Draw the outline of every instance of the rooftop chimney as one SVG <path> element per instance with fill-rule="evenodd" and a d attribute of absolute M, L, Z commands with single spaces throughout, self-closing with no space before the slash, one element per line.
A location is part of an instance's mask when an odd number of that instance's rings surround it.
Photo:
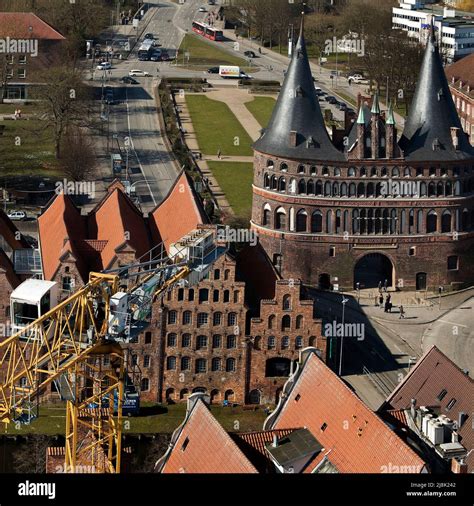
<path fill-rule="evenodd" d="M 458 421 L 457 425 L 458 429 L 460 429 L 464 423 L 467 417 L 467 415 L 463 412 L 459 412 L 458 417 Z"/>
<path fill-rule="evenodd" d="M 416 418 L 416 399 L 412 398 L 411 400 L 411 404 L 410 409 L 412 419 L 415 420 Z"/>
<path fill-rule="evenodd" d="M 456 443 L 459 442 L 459 436 L 457 432 L 455 431 L 453 431 L 451 435 L 451 441 L 452 443 Z"/>
<path fill-rule="evenodd" d="M 297 132 L 293 130 L 289 132 L 290 140 L 290 146 L 292 147 L 296 147 L 297 145 Z"/>
<path fill-rule="evenodd" d="M 457 127 L 451 127 L 451 135 L 453 146 L 456 150 L 459 148 L 459 139 L 460 129 Z"/>
<path fill-rule="evenodd" d="M 272 445 L 274 448 L 278 447 L 278 438 L 276 434 L 273 435 L 273 440 Z"/>

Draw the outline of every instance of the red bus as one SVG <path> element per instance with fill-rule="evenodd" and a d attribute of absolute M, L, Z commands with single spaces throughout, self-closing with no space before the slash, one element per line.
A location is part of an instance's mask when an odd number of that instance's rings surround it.
<path fill-rule="evenodd" d="M 192 26 L 193 31 L 211 40 L 216 41 L 222 41 L 224 38 L 222 30 L 216 29 L 205 23 L 198 21 L 193 21 Z"/>

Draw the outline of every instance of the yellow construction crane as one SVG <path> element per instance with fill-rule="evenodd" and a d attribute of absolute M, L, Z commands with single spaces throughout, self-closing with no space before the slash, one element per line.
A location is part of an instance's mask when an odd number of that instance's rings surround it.
<path fill-rule="evenodd" d="M 176 283 L 187 278 L 190 285 L 205 277 L 215 260 L 226 251 L 226 247 L 216 245 L 216 228 L 201 228 L 184 237 L 174 248 L 170 256 L 138 263 L 107 273 L 90 273 L 89 283 L 0 343 L 0 420 L 5 423 L 29 421 L 37 415 L 35 408 L 49 385 L 55 381 L 62 396 L 66 401 L 65 472 L 74 472 L 81 465 L 98 472 L 119 473 L 121 468 L 122 409 L 127 365 L 120 342 L 128 342 L 145 328 L 150 319 L 153 302 Z"/>

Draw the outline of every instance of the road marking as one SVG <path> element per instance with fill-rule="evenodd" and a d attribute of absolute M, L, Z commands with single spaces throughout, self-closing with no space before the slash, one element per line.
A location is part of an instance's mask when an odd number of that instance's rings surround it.
<path fill-rule="evenodd" d="M 128 91 L 125 87 L 126 97 L 127 119 L 128 131 L 129 137 L 133 151 L 140 167 L 141 172 L 144 179 L 148 188 L 150 195 L 156 207 L 157 203 L 155 199 L 142 165 L 138 155 L 135 149 L 131 133 L 130 116 L 128 100 Z"/>
<path fill-rule="evenodd" d="M 439 319 L 438 322 L 443 322 L 441 323 L 449 324 L 455 326 L 467 328 L 469 326 L 451 322 L 441 319 Z"/>

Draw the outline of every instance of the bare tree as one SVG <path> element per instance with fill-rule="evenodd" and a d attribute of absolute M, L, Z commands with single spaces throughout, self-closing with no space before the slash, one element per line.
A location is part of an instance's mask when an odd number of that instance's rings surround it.
<path fill-rule="evenodd" d="M 94 144 L 90 136 L 79 126 L 69 127 L 62 140 L 62 144 L 63 148 L 67 147 L 67 149 L 62 149 L 59 161 L 60 166 L 65 175 L 70 179 L 74 181 L 85 181 L 93 179 L 94 173 L 97 166 L 97 158 L 94 148 Z"/>
<path fill-rule="evenodd" d="M 87 106 L 88 88 L 84 85 L 80 72 L 63 65 L 38 72 L 37 76 L 37 80 L 40 84 L 34 88 L 33 97 L 38 100 L 38 105 L 41 115 L 46 121 L 46 126 L 52 127 L 54 134 L 55 150 L 56 158 L 60 159 L 62 140 L 63 136 L 68 127 L 83 121 L 85 111 Z"/>

